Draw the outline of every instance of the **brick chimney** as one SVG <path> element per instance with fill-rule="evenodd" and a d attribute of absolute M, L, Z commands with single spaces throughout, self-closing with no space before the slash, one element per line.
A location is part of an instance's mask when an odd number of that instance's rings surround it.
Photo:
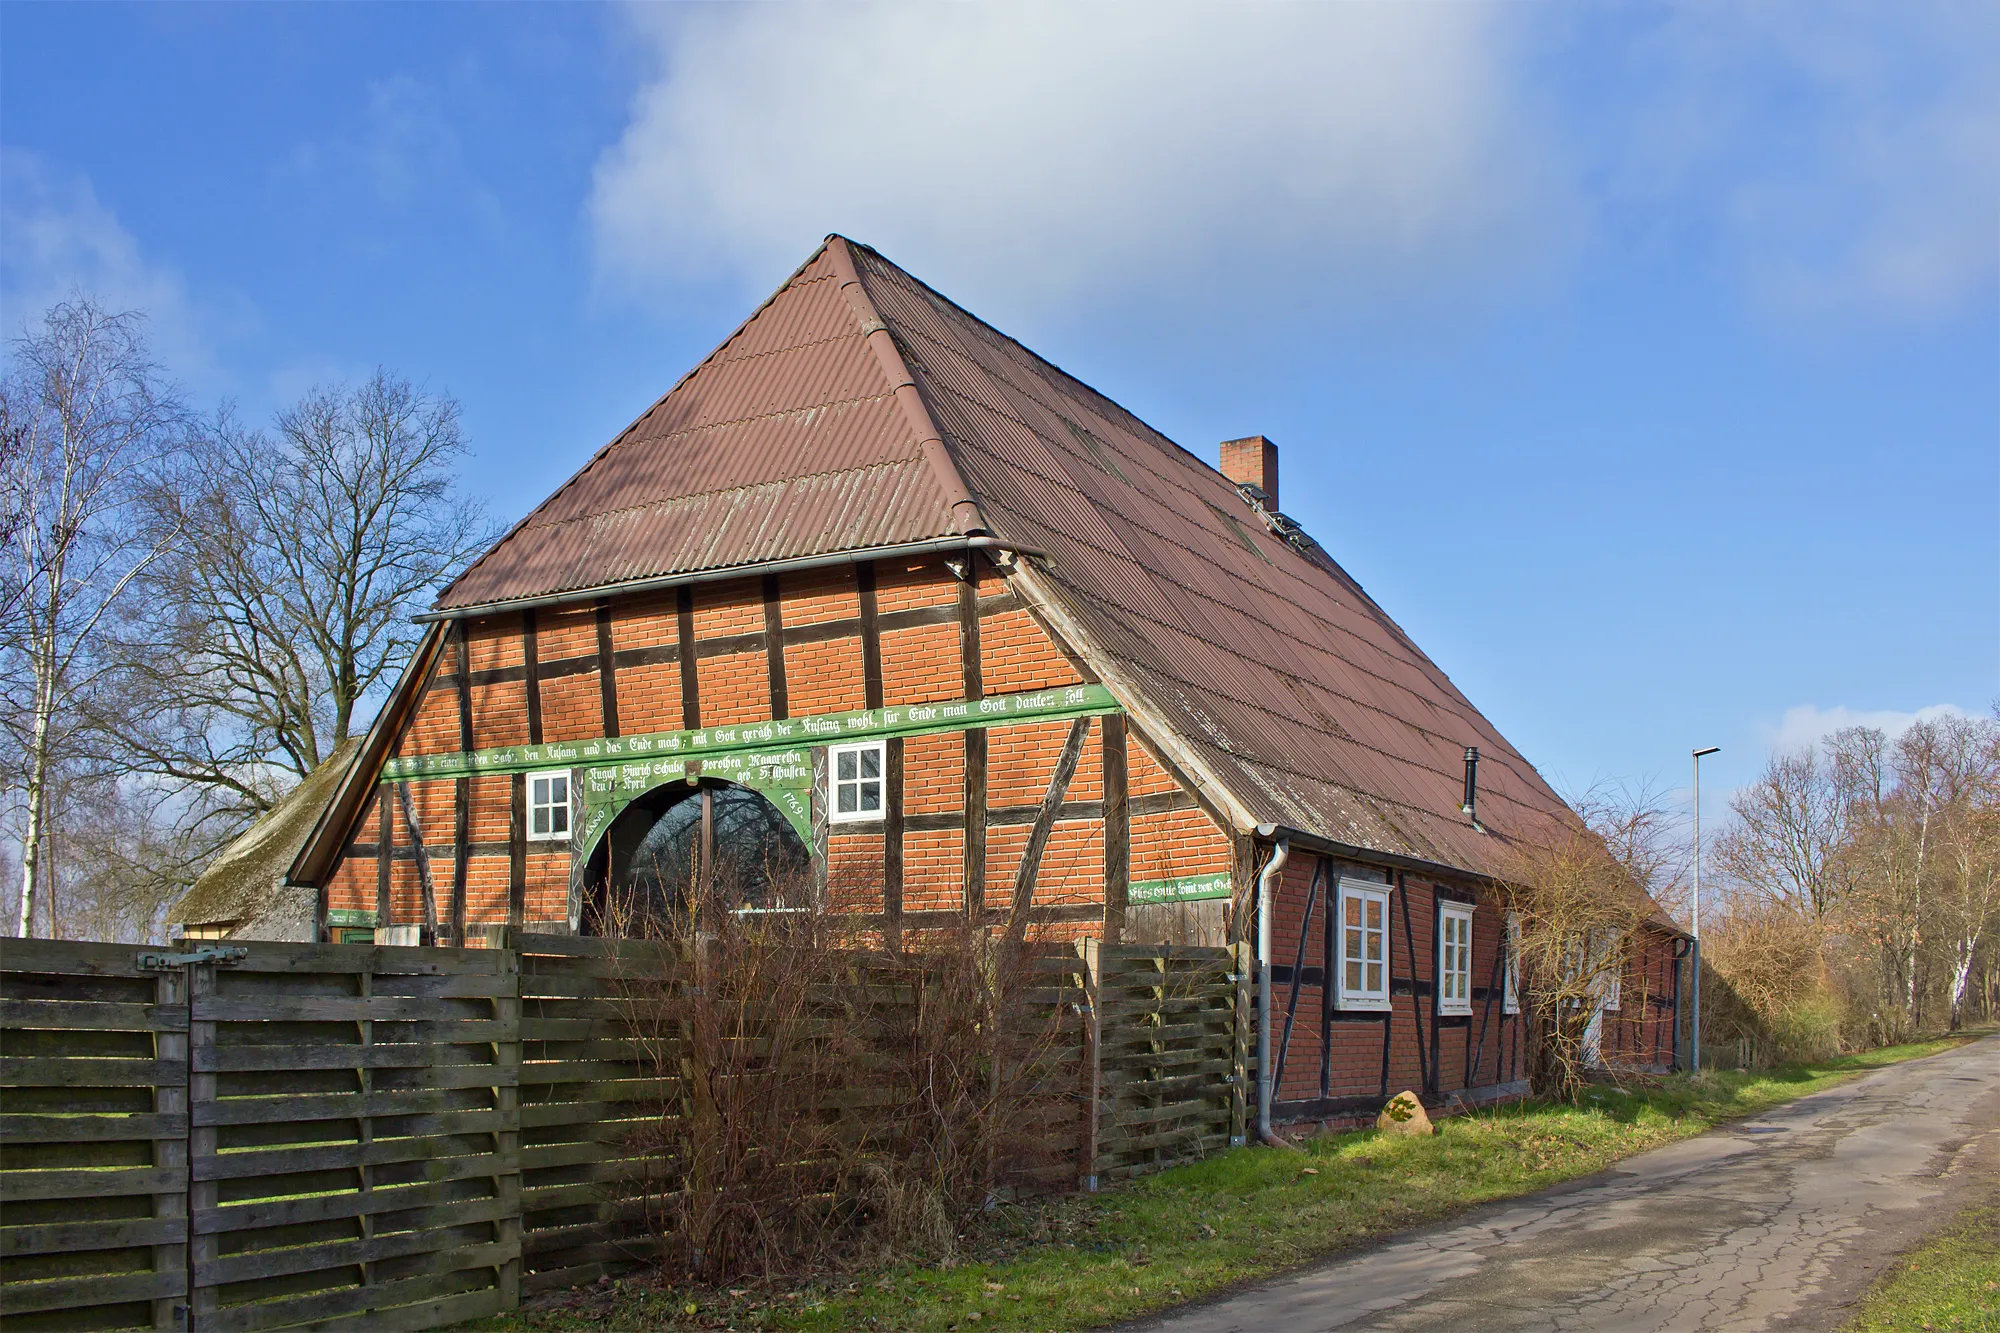
<path fill-rule="evenodd" d="M 1278 451 L 1275 444 L 1260 434 L 1223 442 L 1220 448 L 1220 472 L 1233 483 L 1258 487 L 1263 493 L 1265 508 L 1271 511 L 1279 510 Z"/>

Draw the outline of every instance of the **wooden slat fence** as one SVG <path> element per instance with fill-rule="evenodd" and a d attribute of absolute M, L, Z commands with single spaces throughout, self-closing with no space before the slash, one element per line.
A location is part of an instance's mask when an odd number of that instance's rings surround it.
<path fill-rule="evenodd" d="M 1105 1184 L 1211 1154 L 1243 1139 L 1245 1084 L 1252 1070 L 1245 1039 L 1249 1023 L 1246 955 L 1232 949 L 1143 945 L 1101 946 L 1089 940 L 1083 950 L 1090 967 L 1096 1022 L 1094 1052 L 1096 1131 L 1088 1174 Z"/>
<path fill-rule="evenodd" d="M 667 1113 L 679 1100 L 679 1083 L 658 1077 L 671 1063 L 671 1051 L 646 1045 L 659 1034 L 634 1034 L 627 1022 L 633 991 L 673 984 L 656 948 L 589 938 L 523 935 L 517 938 L 522 1018 L 521 1108 L 524 1295 L 585 1283 L 652 1257 L 657 1250 L 648 1233 L 646 1213 L 669 1187 L 629 1145 L 634 1132 L 646 1118 Z"/>
<path fill-rule="evenodd" d="M 229 1333 L 293 1328 L 423 1330 L 514 1308 L 524 1295 L 587 1282 L 655 1257 L 660 1206 L 677 1187 L 632 1141 L 651 1120 L 681 1113 L 673 1033 L 646 1030 L 634 995 L 671 995 L 677 979 L 657 949 L 639 944 L 525 934 L 482 949 L 251 943 L 243 960 L 143 969 L 137 947 L 10 939 L 0 954 L 0 1315 L 8 1329 L 150 1328 Z M 1028 1188 L 1093 1187 L 1204 1154 L 1241 1138 L 1249 1008 L 1240 960 L 1227 949 L 1098 948 L 1096 942 L 1035 953 L 1014 1044 L 1017 1137 L 1042 1149 L 1023 1155 L 1015 1179 Z M 909 1004 L 920 988 L 906 970 L 868 993 L 884 1005 Z"/>
<path fill-rule="evenodd" d="M 187 1293 L 188 1014 L 185 973 L 140 970 L 131 945 L 0 941 L 0 1271 L 0 1318 L 7 1328 L 185 1328 L 175 1319 Z"/>
<path fill-rule="evenodd" d="M 205 1333 L 247 1333 L 311 1323 L 317 1330 L 430 1328 L 511 1308 L 518 1303 L 521 1199 L 518 1100 L 520 1029 L 514 955 L 506 951 L 258 944 L 239 965 L 190 968 L 191 1325 Z"/>

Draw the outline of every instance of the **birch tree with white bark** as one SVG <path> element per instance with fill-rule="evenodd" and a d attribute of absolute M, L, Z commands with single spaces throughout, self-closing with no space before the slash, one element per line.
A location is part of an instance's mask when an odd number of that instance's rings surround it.
<path fill-rule="evenodd" d="M 112 312 L 80 295 L 50 308 L 39 325 L 14 340 L 4 390 L 4 421 L 16 444 L 4 470 L 5 507 L 14 524 L 4 545 L 5 631 L 0 647 L 13 693 L 8 724 L 16 742 L 22 813 L 18 934 L 32 935 L 53 770 L 82 730 L 91 696 L 110 691 L 126 660 L 111 648 L 119 622 L 132 609 L 137 581 L 164 554 L 175 535 L 143 522 L 139 500 L 162 463 L 186 438 L 187 417 L 180 400 L 147 354 L 140 314 Z"/>

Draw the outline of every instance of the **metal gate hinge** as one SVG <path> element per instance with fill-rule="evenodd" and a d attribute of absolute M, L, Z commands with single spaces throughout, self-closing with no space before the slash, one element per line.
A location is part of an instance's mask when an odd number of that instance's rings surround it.
<path fill-rule="evenodd" d="M 136 966 L 142 970 L 171 970 L 178 967 L 204 963 L 232 964 L 247 958 L 249 950 L 239 946 L 211 946 L 184 953 L 145 952 L 136 956 Z"/>

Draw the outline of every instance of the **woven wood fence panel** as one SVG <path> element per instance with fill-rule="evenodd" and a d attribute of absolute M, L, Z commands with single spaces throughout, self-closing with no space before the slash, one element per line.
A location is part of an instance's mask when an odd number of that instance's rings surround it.
<path fill-rule="evenodd" d="M 644 1030 L 681 981 L 651 945 L 520 935 L 494 949 L 250 943 L 243 959 L 144 969 L 136 947 L 8 940 L 0 960 L 0 1310 L 8 1329 L 158 1328 L 203 1333 L 429 1329 L 514 1308 L 526 1294 L 593 1281 L 656 1256 L 662 1216 L 679 1185 L 633 1144 L 683 1105 L 675 1032 Z M 1035 951 L 1011 1049 L 1022 1140 L 1042 1145 L 1014 1176 L 1029 1188 L 1090 1187 L 1204 1154 L 1242 1136 L 1248 989 L 1230 950 L 1096 946 Z M 870 1005 L 910 1004 L 921 988 L 907 958 L 866 988 Z M 829 1111 L 867 1114 L 868 1096 Z"/>
<path fill-rule="evenodd" d="M 240 964 L 191 968 L 190 1099 L 191 1325 L 203 1333 L 244 1333 L 311 1322 L 315 1329 L 419 1330 L 496 1312 L 518 1304 L 520 1240 L 519 1017 L 514 956 L 506 951 L 257 944 Z"/>
<path fill-rule="evenodd" d="M 1246 1045 L 1250 1029 L 1247 957 L 1240 949 L 1138 945 L 1099 947 L 1087 941 L 1084 955 L 1091 965 L 1096 1021 L 1094 1175 L 1105 1184 L 1204 1156 L 1243 1140 L 1245 1087 L 1252 1068 Z"/>
<path fill-rule="evenodd" d="M 670 1038 L 631 1030 L 629 995 L 674 984 L 657 948 L 588 938 L 519 935 L 523 1053 L 521 1072 L 522 1197 L 526 1294 L 585 1283 L 653 1257 L 657 1248 L 646 1225 L 648 1208 L 672 1187 L 627 1145 L 647 1118 L 672 1113 L 680 1098 L 679 1081 L 656 1076 L 674 1064 Z"/>
<path fill-rule="evenodd" d="M 12 1329 L 185 1328 L 175 1318 L 186 1299 L 188 1018 L 184 973 L 140 970 L 132 946 L 7 940 L 0 944 L 0 1273 L 0 1318 Z"/>

